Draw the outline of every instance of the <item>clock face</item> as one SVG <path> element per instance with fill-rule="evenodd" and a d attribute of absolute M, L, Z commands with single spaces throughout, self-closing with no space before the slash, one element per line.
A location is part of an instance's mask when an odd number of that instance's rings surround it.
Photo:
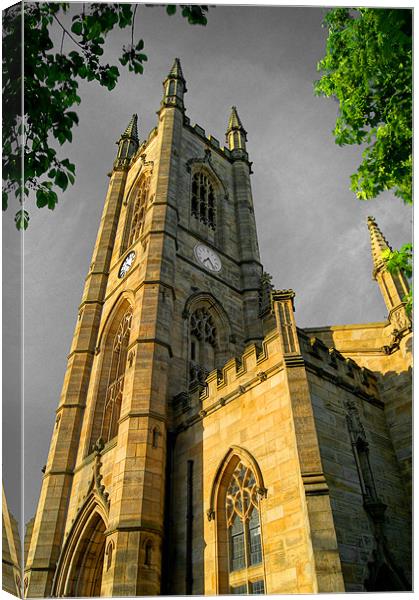
<path fill-rule="evenodd" d="M 135 257 L 136 256 L 135 251 L 131 251 L 126 257 L 123 262 L 119 270 L 118 277 L 122 279 L 131 267 L 134 261 Z"/>
<path fill-rule="evenodd" d="M 221 260 L 217 253 L 208 247 L 203 244 L 197 244 L 194 249 L 194 253 L 196 258 L 200 264 L 210 271 L 214 272 L 218 272 L 221 270 L 222 266 Z"/>

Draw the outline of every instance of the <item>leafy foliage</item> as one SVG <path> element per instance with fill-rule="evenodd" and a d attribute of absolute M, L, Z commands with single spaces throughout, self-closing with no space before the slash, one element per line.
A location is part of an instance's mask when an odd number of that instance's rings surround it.
<path fill-rule="evenodd" d="M 412 252 L 413 248 L 412 244 L 409 243 L 404 245 L 398 250 L 392 251 L 388 249 L 382 253 L 382 257 L 385 262 L 388 271 L 393 274 L 401 271 L 410 281 L 413 274 L 413 263 L 412 265 L 413 256 Z M 410 317 L 412 313 L 413 305 L 412 290 L 411 288 L 408 294 L 402 299 L 406 304 L 406 310 Z"/>
<path fill-rule="evenodd" d="M 325 24 L 329 29 L 325 57 L 318 63 L 318 70 L 323 72 L 321 79 L 315 83 L 315 94 L 335 97 L 339 103 L 339 111 L 334 132 L 337 145 L 356 144 L 367 144 L 362 155 L 363 159 L 356 173 L 351 176 L 351 188 L 360 200 L 375 198 L 381 191 L 393 189 L 396 195 L 406 203 L 412 203 L 412 11 L 404 9 L 346 8 L 336 8 L 327 13 Z"/>
<path fill-rule="evenodd" d="M 79 5 L 82 10 L 73 16 L 70 29 L 62 23 L 62 16 L 69 11 L 70 3 L 24 3 L 24 106 L 21 110 L 21 5 L 14 6 L 3 12 L 3 191 L 2 198 L 3 210 L 7 209 L 9 197 L 13 193 L 22 206 L 14 218 L 17 229 L 27 229 L 29 221 L 29 212 L 23 208 L 24 199 L 34 196 L 38 207 L 54 209 L 58 201 L 58 193 L 75 182 L 75 165 L 66 158 L 59 158 L 54 140 L 61 146 L 72 141 L 73 127 L 78 124 L 78 116 L 73 108 L 81 102 L 78 92 L 79 80 L 96 81 L 108 90 L 115 89 L 120 74 L 118 66 L 100 63 L 107 35 L 115 28 L 131 28 L 130 43 L 123 46 L 119 63 L 136 74 L 142 74 L 147 59 L 142 38 L 134 43 L 136 4 L 112 4 L 92 3 Z M 181 5 L 181 15 L 191 24 L 205 25 L 207 6 Z M 60 52 L 56 51 L 50 34 L 54 27 L 62 32 Z M 66 37 L 75 48 L 64 55 L 63 44 Z M 169 15 L 175 14 L 177 6 L 169 5 L 166 9 Z"/>

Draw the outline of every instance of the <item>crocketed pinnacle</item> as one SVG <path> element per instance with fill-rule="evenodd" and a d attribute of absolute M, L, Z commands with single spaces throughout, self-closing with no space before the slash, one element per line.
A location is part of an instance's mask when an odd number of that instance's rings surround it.
<path fill-rule="evenodd" d="M 131 119 L 126 129 L 122 135 L 123 138 L 130 138 L 138 142 L 138 131 L 137 126 L 138 118 L 137 114 L 134 114 Z"/>
<path fill-rule="evenodd" d="M 393 250 L 390 246 L 377 225 L 375 220 L 372 216 L 368 216 L 367 220 L 369 231 L 370 231 L 371 247 L 372 257 L 375 270 L 376 269 L 383 264 L 382 252 L 388 249 Z"/>
<path fill-rule="evenodd" d="M 117 143 L 118 147 L 117 157 L 114 162 L 114 168 L 119 169 L 125 169 L 129 167 L 131 160 L 139 146 L 137 123 L 138 119 L 137 114 L 134 114 L 131 119 L 126 129 Z"/>
<path fill-rule="evenodd" d="M 227 133 L 228 133 L 233 130 L 240 130 L 245 131 L 242 124 L 237 112 L 237 108 L 233 105 L 231 114 L 229 119 Z"/>
<path fill-rule="evenodd" d="M 171 71 L 169 73 L 168 78 L 173 78 L 180 79 L 184 81 L 185 81 L 183 75 L 181 66 L 179 58 L 175 58 Z"/>

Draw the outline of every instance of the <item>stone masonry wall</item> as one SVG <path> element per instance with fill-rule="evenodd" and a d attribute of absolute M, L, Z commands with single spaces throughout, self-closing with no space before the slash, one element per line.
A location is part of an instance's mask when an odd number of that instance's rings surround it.
<path fill-rule="evenodd" d="M 185 547 L 186 531 L 186 472 L 188 460 L 193 460 L 193 594 L 229 593 L 229 589 L 221 589 L 221 583 L 229 566 L 218 553 L 224 551 L 217 546 L 217 525 L 219 517 L 216 508 L 211 506 L 211 493 L 218 467 L 230 449 L 239 448 L 250 453 L 260 467 L 267 494 L 259 500 L 263 543 L 265 593 L 309 593 L 318 591 L 306 503 L 302 484 L 290 402 L 286 388 L 278 338 L 275 333 L 265 339 L 263 354 L 258 354 L 254 346 L 246 348 L 241 366 L 233 359 L 226 364 L 219 379 L 215 371 L 208 377 L 208 389 L 201 394 L 201 413 L 192 415 L 189 409 L 178 415 L 178 430 L 174 458 L 172 509 L 172 572 L 171 593 L 184 594 L 186 565 Z M 215 509 L 215 516 L 209 520 L 207 510 Z M 251 581 L 252 573 L 250 568 L 248 576 Z"/>
<path fill-rule="evenodd" d="M 394 327 L 390 322 L 357 325 L 338 326 L 304 329 L 305 333 L 321 340 L 329 347 L 334 347 L 345 357 L 353 359 L 360 367 L 366 367 L 372 371 L 376 378 L 380 396 L 384 404 L 385 417 L 393 446 L 395 450 L 405 484 L 407 501 L 411 503 L 412 459 L 412 339 L 411 333 L 401 339 L 399 347 L 395 347 L 388 353 L 394 339 L 393 333 Z"/>
<path fill-rule="evenodd" d="M 365 591 L 363 583 L 368 577 L 368 562 L 373 560 L 373 553 L 376 548 L 373 523 L 364 508 L 362 490 L 347 422 L 348 403 L 354 405 L 365 432 L 369 447 L 369 457 L 378 497 L 386 506 L 384 529 L 394 566 L 402 570 L 406 578 L 410 578 L 411 560 L 411 542 L 410 521 L 407 497 L 386 419 L 378 378 L 369 369 L 361 369 L 350 360 L 335 352 L 330 353 L 327 347 L 314 338 L 300 337 L 305 354 L 310 388 L 324 471 L 329 487 L 346 591 Z M 329 360 L 334 355 L 334 361 Z"/>

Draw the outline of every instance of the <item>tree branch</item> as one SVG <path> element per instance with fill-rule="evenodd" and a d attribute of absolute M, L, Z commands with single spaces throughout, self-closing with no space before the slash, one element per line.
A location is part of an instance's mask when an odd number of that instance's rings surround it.
<path fill-rule="evenodd" d="M 60 52 L 61 56 L 63 52 L 63 45 L 65 34 L 66 33 L 64 29 L 63 30 L 61 43 Z"/>
<path fill-rule="evenodd" d="M 132 20 L 132 24 L 131 39 L 132 47 L 134 47 L 134 35 L 135 17 L 136 13 L 138 5 L 139 4 L 136 4 L 134 10 Z"/>
<path fill-rule="evenodd" d="M 77 42 L 77 41 L 61 23 L 54 13 L 52 17 L 56 20 L 59 25 L 63 30 L 78 47 L 82 49 L 83 52 L 85 52 L 85 50 L 84 46 Z"/>

